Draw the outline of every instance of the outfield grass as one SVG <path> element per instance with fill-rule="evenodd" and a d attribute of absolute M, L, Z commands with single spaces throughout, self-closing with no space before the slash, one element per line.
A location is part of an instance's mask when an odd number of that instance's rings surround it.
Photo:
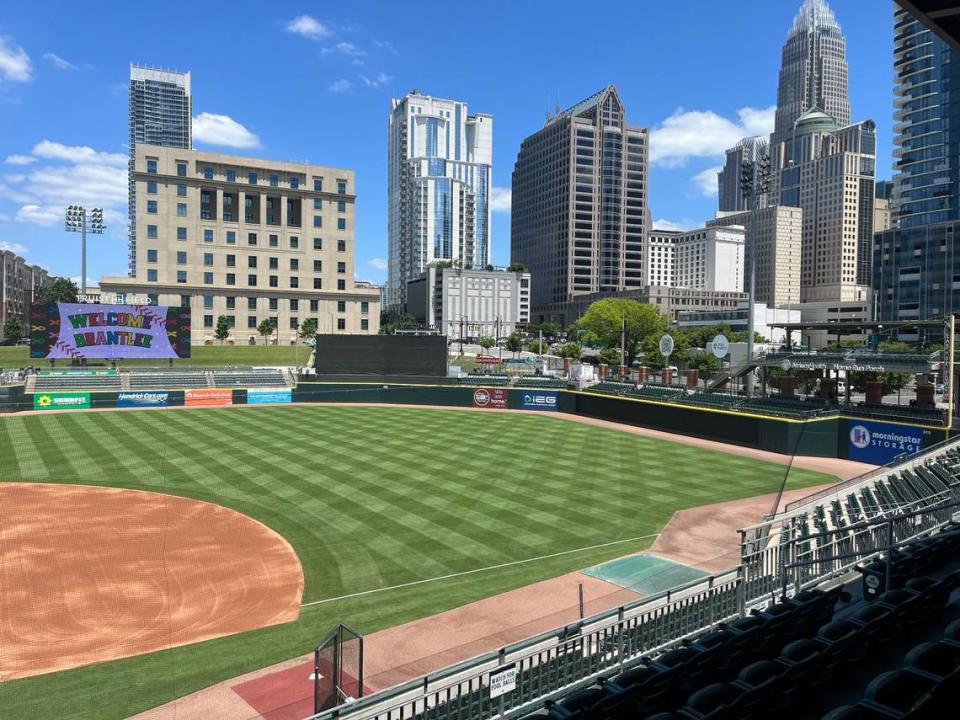
<path fill-rule="evenodd" d="M 784 477 L 784 466 L 544 416 L 345 406 L 184 410 L 104 413 L 71 413 L 0 418 L 0 478 L 7 480 L 74 482 L 166 492 L 225 505 L 263 522 L 289 540 L 304 566 L 304 603 L 656 533 L 677 509 L 776 491 Z M 0 684 L 2 717 L 122 718 L 232 676 L 309 651 L 333 624 L 342 620 L 366 633 L 642 549 L 650 542 L 641 540 L 305 608 L 296 623 L 59 673 Z M 833 480 L 821 474 L 792 469 L 789 487 L 811 486 Z"/>
<path fill-rule="evenodd" d="M 247 366 L 253 365 L 272 366 L 293 366 L 306 364 L 312 349 L 301 344 L 296 346 L 285 345 L 273 346 L 258 345 L 254 346 L 193 346 L 191 359 L 174 360 L 174 367 L 184 367 L 195 366 L 204 367 L 230 365 Z M 0 368 L 17 368 L 34 365 L 46 368 L 50 363 L 45 359 L 30 359 L 28 346 L 8 347 L 0 347 Z M 167 360 L 122 360 L 118 363 L 120 367 L 167 366 Z M 89 365 L 109 365 L 107 360 L 90 360 Z M 64 361 L 59 361 L 57 367 L 69 367 Z"/>

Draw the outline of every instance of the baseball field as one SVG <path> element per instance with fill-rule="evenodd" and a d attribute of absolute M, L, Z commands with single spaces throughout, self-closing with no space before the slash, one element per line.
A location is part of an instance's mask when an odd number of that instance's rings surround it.
<path fill-rule="evenodd" d="M 38 483 L 149 491 L 123 495 L 147 499 L 107 512 L 113 494 L 84 506 L 68 492 L 47 505 L 36 492 L 20 510 L 23 522 L 0 524 L 0 679 L 0 717 L 122 718 L 231 677 L 308 652 L 333 624 L 343 621 L 367 633 L 646 548 L 676 510 L 777 491 L 785 475 L 784 465 L 534 414 L 343 406 L 80 412 L 0 418 L 0 490 Z M 89 635 L 127 618 L 131 611 L 191 576 L 168 573 L 166 586 L 137 588 L 137 595 L 103 604 L 115 587 L 103 553 L 121 554 L 124 570 L 137 574 L 137 557 L 162 557 L 167 543 L 188 558 L 229 557 L 269 577 L 292 608 L 269 608 L 270 626 L 189 644 L 171 635 L 168 648 L 51 672 L 39 654 L 70 656 L 76 625 Z M 226 618 L 238 591 L 250 602 L 251 587 L 235 587 L 193 567 L 204 596 L 217 595 L 215 605 Z M 56 552 L 38 550 L 27 558 L 15 554 L 28 527 L 40 537 L 60 537 Z M 802 488 L 835 480 L 821 473 L 792 469 L 787 487 Z M 160 524 L 159 540 L 129 534 L 138 521 Z M 74 604 L 103 609 L 97 617 L 60 619 Z M 199 501 L 190 511 L 151 498 L 171 496 Z M 36 663 L 36 671 L 11 665 L 13 655 Z M 223 522 L 240 530 L 208 541 Z M 301 568 L 285 579 L 275 577 L 291 560 Z M 25 627 L 50 628 L 35 643 Z M 154 618 L 161 628 L 172 628 L 172 613 Z M 95 514 L 98 534 L 92 539 L 85 520 Z M 15 613 L 2 599 L 16 596 L 23 600 Z M 71 571 L 92 562 L 92 575 Z M 187 526 L 186 512 L 205 512 Z M 4 650 L 20 645 L 20 655 Z M 190 587 L 176 590 L 189 598 Z"/>

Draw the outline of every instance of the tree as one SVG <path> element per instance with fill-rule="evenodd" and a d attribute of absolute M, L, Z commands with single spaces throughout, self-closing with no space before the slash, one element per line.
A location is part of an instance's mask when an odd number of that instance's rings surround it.
<path fill-rule="evenodd" d="M 620 364 L 621 356 L 619 349 L 612 347 L 608 347 L 601 350 L 598 354 L 598 359 L 601 364 L 606 364 L 611 366 Z"/>
<path fill-rule="evenodd" d="M 575 361 L 579 361 L 582 356 L 582 347 L 578 344 L 574 342 L 568 342 L 559 348 L 557 355 L 563 358 L 569 358 Z"/>
<path fill-rule="evenodd" d="M 523 345 L 522 340 L 519 334 L 513 333 L 506 339 L 505 346 L 507 350 L 514 353 L 514 358 L 521 350 Z"/>
<path fill-rule="evenodd" d="M 258 333 L 263 337 L 265 342 L 269 335 L 273 333 L 274 329 L 274 326 L 271 320 L 267 319 L 263 319 L 257 327 Z"/>
<path fill-rule="evenodd" d="M 691 369 L 697 369 L 702 376 L 714 373 L 720 369 L 720 360 L 715 357 L 711 352 L 698 351 L 688 361 L 687 366 Z"/>
<path fill-rule="evenodd" d="M 68 278 L 58 277 L 53 283 L 42 290 L 39 295 L 39 301 L 51 303 L 55 302 L 76 303 L 78 299 L 79 290 L 76 284 Z"/>
<path fill-rule="evenodd" d="M 316 318 L 306 318 L 301 324 L 299 331 L 300 338 L 305 340 L 316 335 L 318 327 L 318 322 Z"/>
<path fill-rule="evenodd" d="M 524 273 L 528 272 L 527 266 L 523 264 L 518 262 L 513 262 L 508 267 L 508 272 L 519 272 Z"/>
<path fill-rule="evenodd" d="M 490 350 L 496 343 L 495 339 L 492 336 L 486 335 L 479 338 L 478 343 L 483 350 Z"/>
<path fill-rule="evenodd" d="M 528 345 L 528 349 L 529 351 L 538 355 L 544 355 L 549 353 L 549 345 L 546 341 L 542 341 L 538 339 L 533 339 Z"/>
<path fill-rule="evenodd" d="M 667 320 L 653 305 L 643 304 L 633 300 L 617 298 L 606 298 L 592 303 L 584 315 L 578 320 L 577 325 L 582 332 L 583 339 L 592 344 L 598 344 L 603 348 L 619 350 L 621 343 L 621 332 L 624 331 L 624 344 L 626 355 L 626 364 L 630 366 L 640 350 L 641 342 L 650 337 L 659 337 L 667 327 Z"/>
<path fill-rule="evenodd" d="M 214 337 L 221 342 L 221 346 L 229 336 L 230 330 L 229 321 L 225 315 L 220 315 L 217 320 Z"/>
<path fill-rule="evenodd" d="M 10 340 L 16 342 L 24 337 L 24 327 L 22 319 L 12 315 L 8 317 L 3 326 L 3 339 Z"/>
<path fill-rule="evenodd" d="M 381 314 L 381 323 L 380 334 L 393 334 L 398 330 L 415 329 L 420 325 L 414 315 L 399 313 L 387 311 Z"/>

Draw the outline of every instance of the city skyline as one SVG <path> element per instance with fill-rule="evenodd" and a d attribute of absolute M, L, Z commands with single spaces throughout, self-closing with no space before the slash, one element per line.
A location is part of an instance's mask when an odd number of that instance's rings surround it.
<path fill-rule="evenodd" d="M 254 59 L 214 52 L 227 40 L 208 40 L 208 52 L 194 51 L 198 31 L 178 26 L 178 33 L 138 26 L 136 15 L 111 21 L 131 31 L 117 33 L 94 54 L 74 38 L 91 19 L 66 6 L 43 30 L 33 25 L 26 10 L 10 9 L 0 26 L 0 108 L 0 242 L 58 274 L 78 276 L 79 249 L 62 231 L 62 206 L 74 202 L 106 206 L 109 231 L 90 248 L 90 276 L 123 274 L 126 258 L 126 77 L 130 60 L 192 72 L 196 148 L 349 167 L 358 173 L 357 275 L 380 283 L 386 279 L 387 231 L 385 119 L 391 97 L 401 97 L 416 86 L 426 94 L 457 98 L 498 120 L 494 143 L 492 261 L 497 265 L 509 262 L 509 176 L 521 140 L 540 127 L 546 112 L 567 105 L 609 83 L 615 83 L 631 113 L 631 123 L 651 128 L 650 206 L 654 223 L 662 227 L 703 225 L 716 206 L 715 173 L 724 152 L 743 136 L 771 131 L 780 48 L 801 3 L 741 3 L 761 32 L 738 51 L 741 71 L 733 74 L 676 56 L 670 73 L 653 72 L 673 38 L 697 45 L 699 56 L 719 53 L 727 46 L 710 29 L 730 13 L 703 2 L 684 2 L 685 10 L 627 9 L 645 22 L 636 26 L 637 41 L 588 62 L 557 52 L 555 37 L 576 27 L 570 20 L 537 17 L 541 30 L 527 39 L 520 29 L 532 10 L 508 7 L 474 31 L 495 31 L 504 55 L 481 73 L 485 63 L 462 53 L 451 67 L 427 67 L 416 57 L 417 40 L 400 14 L 361 4 L 340 17 L 321 17 L 319 9 L 291 8 L 274 17 L 240 12 L 231 42 L 252 38 L 280 51 L 294 72 L 288 81 L 273 61 L 253 70 Z M 878 121 L 878 178 L 890 177 L 892 108 L 888 58 L 893 36 L 889 9 L 840 0 L 829 3 L 847 37 L 852 114 L 857 118 L 872 117 Z M 306 81 L 312 83 L 314 97 L 291 106 L 284 102 L 286 83 Z M 556 60 L 547 73 L 531 58 L 549 46 Z M 496 67 L 509 68 L 512 82 L 504 83 Z M 455 32 L 449 46 L 462 42 L 465 35 Z M 64 190 L 67 180 L 79 188 L 72 194 Z M 522 34 L 527 45 L 514 47 Z M 151 38 L 165 36 L 162 47 Z"/>

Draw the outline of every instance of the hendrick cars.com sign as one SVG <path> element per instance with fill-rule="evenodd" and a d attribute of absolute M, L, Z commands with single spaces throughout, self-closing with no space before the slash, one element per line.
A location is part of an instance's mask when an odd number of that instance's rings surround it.
<path fill-rule="evenodd" d="M 507 401 L 508 391 L 504 388 L 476 388 L 473 393 L 473 406 L 480 408 L 487 408 L 506 409 L 508 406 Z"/>

